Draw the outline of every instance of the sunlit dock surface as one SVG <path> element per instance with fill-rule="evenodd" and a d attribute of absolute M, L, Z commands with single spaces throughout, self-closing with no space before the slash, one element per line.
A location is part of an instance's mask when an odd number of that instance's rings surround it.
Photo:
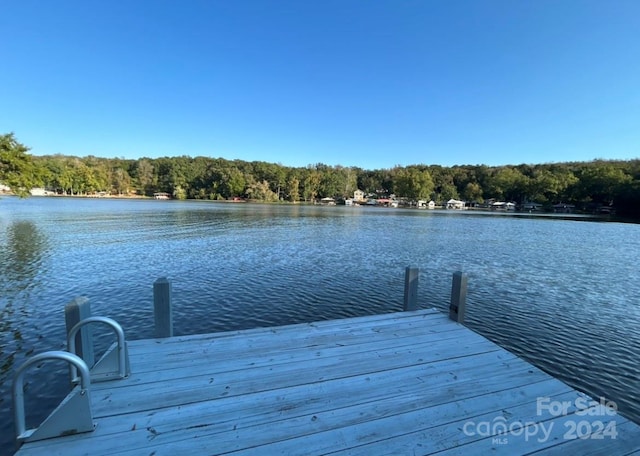
<path fill-rule="evenodd" d="M 422 310 L 278 327 L 160 339 L 129 341 L 130 378 L 91 385 L 92 410 L 97 427 L 93 432 L 28 443 L 17 453 L 22 456 L 33 455 L 127 454 L 132 455 L 231 454 L 338 454 L 361 455 L 398 454 L 570 454 L 640 454 L 640 427 L 617 413 L 611 407 L 596 402 L 435 310 Z"/>

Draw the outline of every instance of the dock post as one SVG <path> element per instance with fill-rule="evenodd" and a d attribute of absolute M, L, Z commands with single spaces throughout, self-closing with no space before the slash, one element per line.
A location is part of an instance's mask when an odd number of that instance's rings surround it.
<path fill-rule="evenodd" d="M 67 334 L 79 322 L 87 318 L 91 317 L 91 307 L 88 298 L 84 297 L 77 297 L 65 306 L 65 324 Z M 95 363 L 94 356 L 94 352 L 91 327 L 85 325 L 78 333 L 75 338 L 76 350 L 77 355 L 91 368 Z"/>
<path fill-rule="evenodd" d="M 154 296 L 154 309 L 155 331 L 155 337 L 164 338 L 173 336 L 173 320 L 172 313 L 171 290 L 171 282 L 165 277 L 161 277 L 154 282 L 153 290 Z"/>
<path fill-rule="evenodd" d="M 467 275 L 460 271 L 453 272 L 450 307 L 449 308 L 449 318 L 459 323 L 463 323 L 464 322 L 466 306 L 467 280 Z"/>
<path fill-rule="evenodd" d="M 419 268 L 412 266 L 407 266 L 405 272 L 404 302 L 403 309 L 405 311 L 410 311 L 418 309 L 417 297 L 419 278 Z"/>

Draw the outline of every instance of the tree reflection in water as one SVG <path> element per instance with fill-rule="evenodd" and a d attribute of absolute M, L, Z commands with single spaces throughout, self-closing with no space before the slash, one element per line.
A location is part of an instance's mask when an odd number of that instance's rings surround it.
<path fill-rule="evenodd" d="M 30 314 L 29 304 L 31 291 L 39 285 L 40 275 L 48 248 L 48 242 L 46 236 L 41 233 L 32 221 L 15 221 L 6 226 L 4 230 L 0 227 L 0 283 L 0 287 L 3 291 L 0 298 L 0 389 L 5 389 L 9 387 L 11 373 L 17 357 L 23 358 L 29 356 L 34 349 L 26 349 L 19 322 L 24 320 Z M 0 397 L 0 405 L 5 396 L 3 393 Z"/>

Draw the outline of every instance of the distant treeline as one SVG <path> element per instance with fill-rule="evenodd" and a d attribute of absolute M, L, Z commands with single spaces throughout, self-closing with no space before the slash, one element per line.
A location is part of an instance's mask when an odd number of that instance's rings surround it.
<path fill-rule="evenodd" d="M 214 199 L 249 198 L 262 201 L 312 201 L 322 197 L 351 198 L 357 188 L 368 194 L 383 197 L 393 194 L 411 200 L 432 200 L 438 203 L 454 198 L 476 203 L 491 199 L 521 203 L 528 201 L 550 205 L 561 202 L 575 205 L 584 210 L 613 205 L 620 214 L 638 215 L 640 207 L 640 160 L 620 161 L 602 160 L 579 162 L 491 167 L 483 165 L 470 165 L 447 167 L 435 165 L 414 165 L 389 169 L 367 170 L 355 167 L 329 166 L 321 163 L 301 168 L 256 161 L 227 160 L 222 158 L 192 157 L 143 158 L 135 160 L 98 158 L 93 156 L 81 158 L 60 155 L 33 157 L 45 188 L 60 193 L 78 195 L 105 192 L 124 195 L 134 193 L 150 196 L 158 192 L 167 193 L 178 199 Z"/>

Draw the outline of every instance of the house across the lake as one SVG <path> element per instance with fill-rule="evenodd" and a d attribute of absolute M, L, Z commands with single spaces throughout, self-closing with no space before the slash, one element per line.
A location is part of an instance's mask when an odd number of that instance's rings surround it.
<path fill-rule="evenodd" d="M 450 199 L 446 204 L 446 209 L 459 209 L 457 210 L 465 209 L 465 202 L 463 201 L 458 200 L 454 199 Z"/>
<path fill-rule="evenodd" d="M 493 202 L 490 206 L 491 211 L 492 210 L 505 211 L 515 211 L 516 207 L 515 203 L 508 202 L 498 201 L 497 202 Z"/>
<path fill-rule="evenodd" d="M 425 200 L 418 200 L 416 204 L 417 208 L 424 209 L 434 209 L 435 207 L 435 202 L 432 200 L 428 202 Z"/>
<path fill-rule="evenodd" d="M 542 204 L 533 202 L 527 202 L 522 204 L 522 210 L 531 212 L 532 211 L 537 211 L 542 210 L 543 206 Z"/>
<path fill-rule="evenodd" d="M 562 203 L 558 203 L 553 206 L 555 214 L 556 213 L 573 213 L 575 208 L 575 206 L 570 204 Z"/>
<path fill-rule="evenodd" d="M 44 196 L 55 195 L 55 192 L 46 190 L 46 189 L 41 187 L 39 188 L 32 188 L 30 191 L 30 195 L 33 196 Z"/>
<path fill-rule="evenodd" d="M 320 204 L 323 205 L 333 206 L 337 204 L 336 203 L 334 199 L 329 197 L 325 197 L 320 200 Z"/>

